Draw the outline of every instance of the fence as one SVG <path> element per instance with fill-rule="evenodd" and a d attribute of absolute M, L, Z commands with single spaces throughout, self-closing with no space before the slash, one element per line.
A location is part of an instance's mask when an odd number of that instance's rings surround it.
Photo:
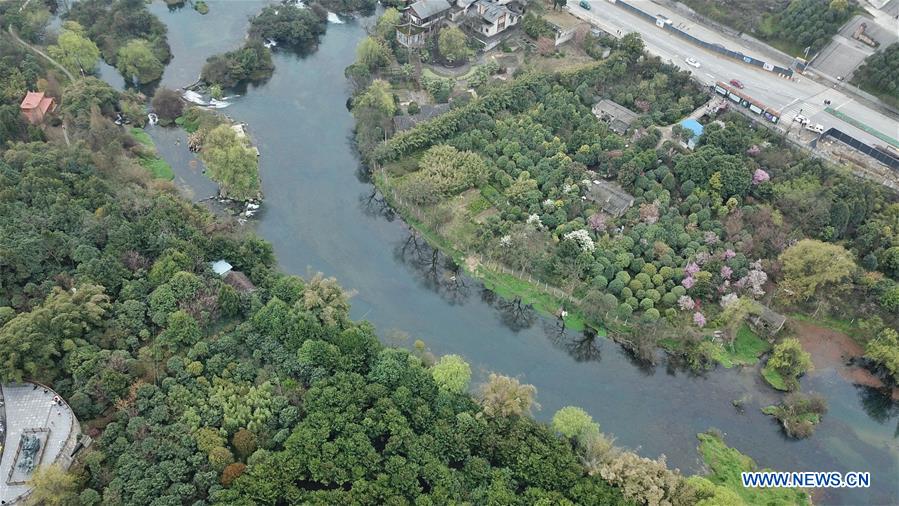
<path fill-rule="evenodd" d="M 610 0 L 617 5 L 645 19 L 654 23 L 661 28 L 694 44 L 716 52 L 724 56 L 741 61 L 747 64 L 775 73 L 784 77 L 792 77 L 793 71 L 790 69 L 771 64 L 736 51 L 733 51 L 719 44 L 709 43 L 675 27 L 671 23 L 667 18 L 661 18 L 655 15 L 650 14 L 622 0 Z"/>
<path fill-rule="evenodd" d="M 822 135 L 831 137 L 851 147 L 856 150 L 877 160 L 893 170 L 899 170 L 899 158 L 879 149 L 875 148 L 835 128 L 830 128 Z"/>

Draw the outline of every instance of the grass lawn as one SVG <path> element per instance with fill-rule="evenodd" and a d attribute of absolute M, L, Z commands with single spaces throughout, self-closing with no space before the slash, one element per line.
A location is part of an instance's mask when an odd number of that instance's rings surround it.
<path fill-rule="evenodd" d="M 139 157 L 139 161 L 140 165 L 149 171 L 152 175 L 154 179 L 174 180 L 174 171 L 170 165 L 156 154 L 155 144 L 151 137 L 141 128 L 132 127 L 130 131 L 132 135 L 145 149 L 145 153 Z"/>
<path fill-rule="evenodd" d="M 758 470 L 756 463 L 749 457 L 732 448 L 728 447 L 720 437 L 709 433 L 702 433 L 697 436 L 700 440 L 699 451 L 705 463 L 712 473 L 706 477 L 714 483 L 726 487 L 734 492 L 748 505 L 806 505 L 810 503 L 808 495 L 800 489 L 776 488 L 750 488 L 742 486 L 741 472 Z"/>
<path fill-rule="evenodd" d="M 532 305 L 537 311 L 544 315 L 554 315 L 563 304 L 559 299 L 541 290 L 533 284 L 512 275 L 496 272 L 482 267 L 478 269 L 477 275 L 483 282 L 486 287 L 506 299 L 513 299 L 519 296 L 523 303 Z M 576 312 L 572 311 L 565 318 L 566 328 L 576 331 L 583 331 L 587 325 L 582 316 Z M 595 329 L 602 336 L 606 335 L 605 329 Z"/>
<path fill-rule="evenodd" d="M 760 356 L 770 348 L 769 343 L 758 336 L 745 324 L 739 329 L 733 343 L 732 347 L 725 346 L 728 361 L 733 365 L 750 365 L 755 364 Z M 724 367 L 730 367 L 726 363 Z"/>
<path fill-rule="evenodd" d="M 784 378 L 775 370 L 771 368 L 766 367 L 763 368 L 761 373 L 764 379 L 774 388 L 781 391 L 788 391 Z"/>

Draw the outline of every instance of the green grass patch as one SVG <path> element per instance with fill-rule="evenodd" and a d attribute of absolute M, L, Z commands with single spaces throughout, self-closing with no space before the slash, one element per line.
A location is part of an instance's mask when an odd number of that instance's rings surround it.
<path fill-rule="evenodd" d="M 492 203 L 481 195 L 479 195 L 470 201 L 466 206 L 467 211 L 473 216 L 477 215 L 491 207 Z"/>
<path fill-rule="evenodd" d="M 762 369 L 761 373 L 764 379 L 774 388 L 781 391 L 789 391 L 785 381 L 781 374 L 772 368 L 766 366 Z"/>
<path fill-rule="evenodd" d="M 139 164 L 150 172 L 154 179 L 173 180 L 175 175 L 173 169 L 165 160 L 158 156 L 154 142 L 147 132 L 140 128 L 132 127 L 130 133 L 143 148 L 138 160 Z"/>
<path fill-rule="evenodd" d="M 699 451 L 705 463 L 712 472 L 706 477 L 714 483 L 727 488 L 734 492 L 748 505 L 810 505 L 809 496 L 800 489 L 776 488 L 750 488 L 742 486 L 741 473 L 759 470 L 755 462 L 748 456 L 733 448 L 728 447 L 720 437 L 711 433 L 702 433 L 697 436 L 700 441 Z"/>
<path fill-rule="evenodd" d="M 174 178 L 174 172 L 171 166 L 164 160 L 158 157 L 141 157 L 139 161 L 140 165 L 150 171 L 154 179 L 173 180 Z"/>
<path fill-rule="evenodd" d="M 729 360 L 735 365 L 751 365 L 756 363 L 761 355 L 767 351 L 770 347 L 769 343 L 754 333 L 747 325 L 743 324 L 738 331 L 731 347 L 725 347 Z"/>
<path fill-rule="evenodd" d="M 675 353 L 679 353 L 683 351 L 683 341 L 677 339 L 671 338 L 663 338 L 657 341 L 657 345 L 662 348 L 668 351 Z"/>
<path fill-rule="evenodd" d="M 559 308 L 563 306 L 563 302 L 551 295 L 541 290 L 533 284 L 512 275 L 492 271 L 485 268 L 480 268 L 477 273 L 486 287 L 505 299 L 521 298 L 522 303 L 532 305 L 540 314 L 554 316 Z M 575 331 L 583 331 L 587 325 L 582 316 L 571 310 L 565 318 L 566 327 Z M 596 329 L 601 335 L 605 335 L 604 329 Z"/>
<path fill-rule="evenodd" d="M 155 149 L 155 144 L 151 137 L 142 128 L 132 127 L 130 130 L 131 135 L 143 146 Z"/>

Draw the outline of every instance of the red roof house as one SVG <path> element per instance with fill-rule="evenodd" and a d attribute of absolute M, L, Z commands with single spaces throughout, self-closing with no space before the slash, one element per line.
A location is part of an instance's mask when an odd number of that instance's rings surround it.
<path fill-rule="evenodd" d="M 28 121 L 32 124 L 37 124 L 41 123 L 48 112 L 52 111 L 55 105 L 53 98 L 45 96 L 44 92 L 33 92 L 29 91 L 20 105 L 20 109 Z"/>

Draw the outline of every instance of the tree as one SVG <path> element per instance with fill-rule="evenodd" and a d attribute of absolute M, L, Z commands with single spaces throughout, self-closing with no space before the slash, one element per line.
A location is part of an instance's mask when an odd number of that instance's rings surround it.
<path fill-rule="evenodd" d="M 522 384 L 515 378 L 491 373 L 487 382 L 481 387 L 481 402 L 484 413 L 489 416 L 514 417 L 521 416 L 530 412 L 532 406 L 536 404 L 534 400 L 536 389 L 533 385 Z"/>
<path fill-rule="evenodd" d="M 357 57 L 356 62 L 369 70 L 373 70 L 381 67 L 387 64 L 390 58 L 390 53 L 388 49 L 385 45 L 382 40 L 368 36 L 364 38 L 357 47 L 356 51 Z"/>
<path fill-rule="evenodd" d="M 885 370 L 890 376 L 895 384 L 899 384 L 899 335 L 895 329 L 885 328 L 879 332 L 877 336 L 866 344 L 865 351 L 865 358 L 873 361 Z"/>
<path fill-rule="evenodd" d="M 380 38 L 385 41 L 391 41 L 395 39 L 395 31 L 397 26 L 401 21 L 401 13 L 395 8 L 391 7 L 386 9 L 378 19 L 374 28 L 374 33 Z"/>
<path fill-rule="evenodd" d="M 50 55 L 65 67 L 74 73 L 92 73 L 96 68 L 101 53 L 95 43 L 86 37 L 80 24 L 74 21 L 66 21 L 59 35 L 56 45 L 49 46 L 47 50 Z"/>
<path fill-rule="evenodd" d="M 32 488 L 31 493 L 26 500 L 26 505 L 59 506 L 66 506 L 76 504 L 78 495 L 78 486 L 74 475 L 68 473 L 57 465 L 43 465 L 34 471 L 29 483 Z"/>
<path fill-rule="evenodd" d="M 163 63 L 156 57 L 147 41 L 140 39 L 134 39 L 130 41 L 118 51 L 116 67 L 127 80 L 141 84 L 149 83 L 157 80 L 162 76 L 164 69 Z"/>
<path fill-rule="evenodd" d="M 783 280 L 780 287 L 786 300 L 807 300 L 817 295 L 834 294 L 849 288 L 846 283 L 856 270 L 856 265 L 850 253 L 841 246 L 811 239 L 804 239 L 791 246 L 780 255 L 779 260 L 782 264 Z"/>
<path fill-rule="evenodd" d="M 207 133 L 203 142 L 203 148 L 200 155 L 206 165 L 211 177 L 220 184 L 220 193 L 224 196 L 238 200 L 246 200 L 259 197 L 260 185 L 258 170 L 258 158 L 256 152 L 249 147 L 245 137 L 238 137 L 237 133 L 228 125 L 219 125 Z"/>
<path fill-rule="evenodd" d="M 281 44 L 297 49 L 305 50 L 315 45 L 326 30 L 327 25 L 326 18 L 318 14 L 316 9 L 308 8 L 302 8 L 292 4 L 266 7 L 252 19 L 249 32 L 251 36 L 274 40 Z"/>
<path fill-rule="evenodd" d="M 798 339 L 794 338 L 786 338 L 775 346 L 771 355 L 766 364 L 766 369 L 774 370 L 780 375 L 788 389 L 792 390 L 798 388 L 798 377 L 813 369 L 810 353 L 804 351 Z"/>
<path fill-rule="evenodd" d="M 471 369 L 468 363 L 458 355 L 444 355 L 440 359 L 431 369 L 432 376 L 439 387 L 454 393 L 462 393 L 466 391 L 469 385 L 471 378 Z"/>
<path fill-rule="evenodd" d="M 257 439 L 255 434 L 247 429 L 241 429 L 236 432 L 232 438 L 232 444 L 237 454 L 238 458 L 245 460 L 257 450 Z"/>
<path fill-rule="evenodd" d="M 566 406 L 557 411 L 552 418 L 552 428 L 567 438 L 574 439 L 583 440 L 599 432 L 599 426 L 586 411 L 578 407 L 570 406 Z"/>
<path fill-rule="evenodd" d="M 154 111 L 158 115 L 160 119 L 167 121 L 173 121 L 182 115 L 184 104 L 179 93 L 173 90 L 163 87 L 159 87 L 155 93 L 151 102 Z"/>
<path fill-rule="evenodd" d="M 354 110 L 367 108 L 375 110 L 388 117 L 393 116 L 396 110 L 396 105 L 393 99 L 389 83 L 383 80 L 375 79 L 366 90 L 366 91 L 354 99 L 353 104 Z"/>
<path fill-rule="evenodd" d="M 447 61 L 452 62 L 460 61 L 465 59 L 469 53 L 466 43 L 466 36 L 458 27 L 453 26 L 441 29 L 438 38 L 438 49 L 440 53 Z"/>

